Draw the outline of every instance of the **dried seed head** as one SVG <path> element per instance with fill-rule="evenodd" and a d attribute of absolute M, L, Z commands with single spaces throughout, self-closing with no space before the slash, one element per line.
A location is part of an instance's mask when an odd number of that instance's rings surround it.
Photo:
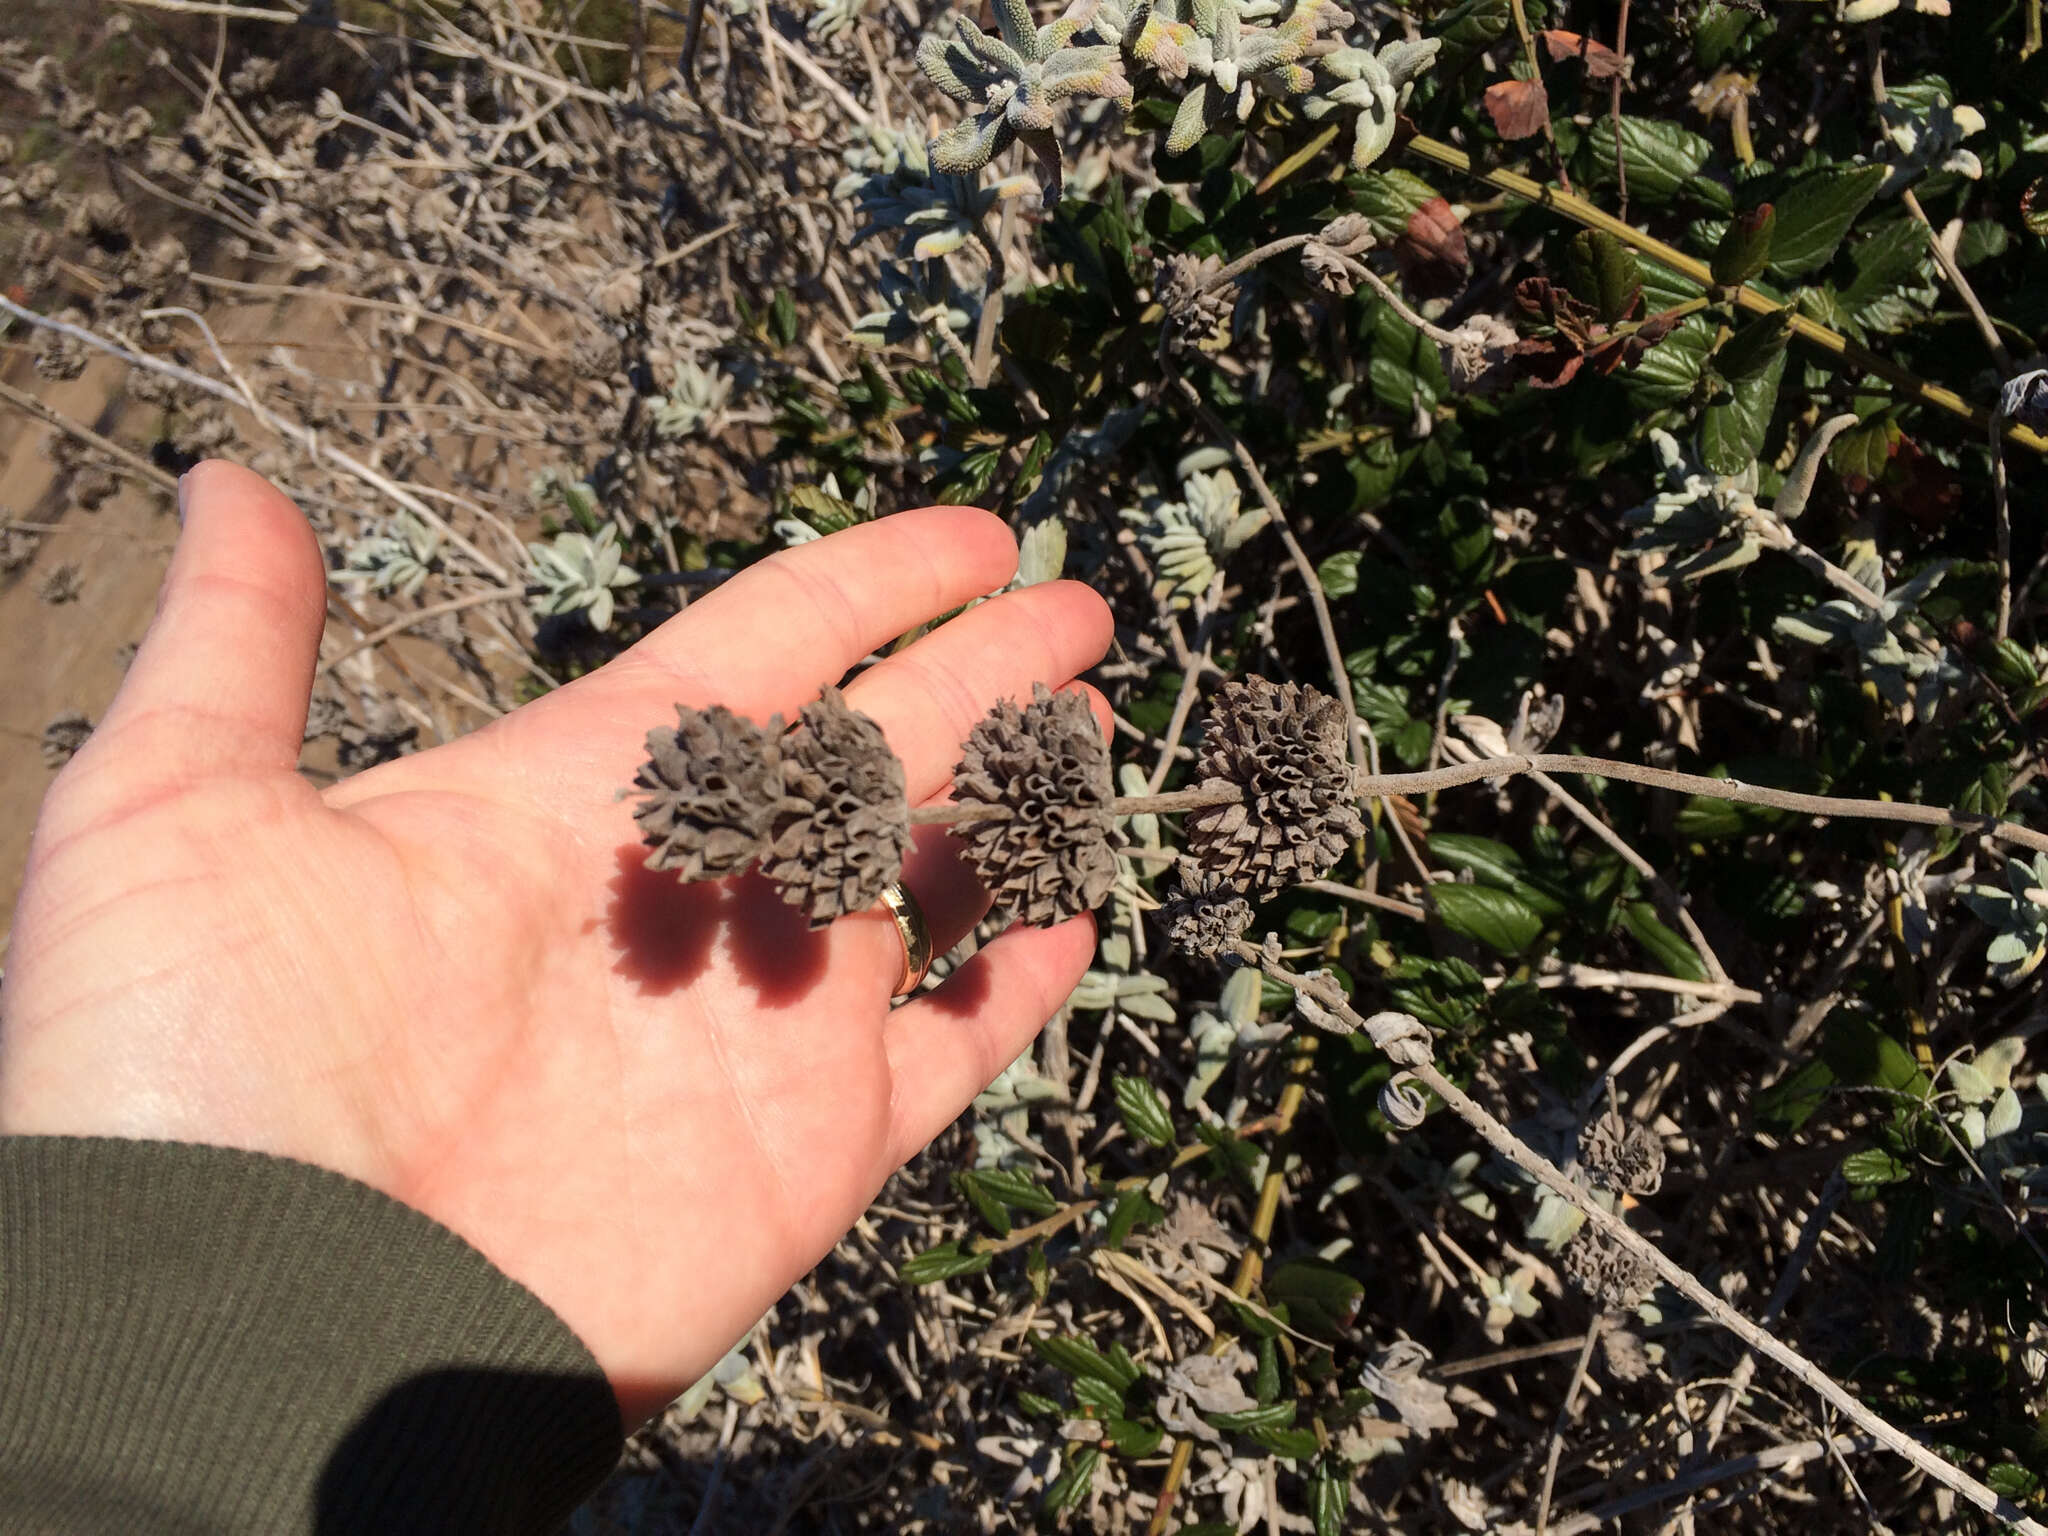
<path fill-rule="evenodd" d="M 1454 389 L 1467 393 L 1488 394 L 1505 387 L 1513 381 L 1512 360 L 1521 338 L 1512 325 L 1491 313 L 1475 314 L 1451 334 L 1451 344 L 1439 347 L 1439 357 L 1448 381 Z"/>
<path fill-rule="evenodd" d="M 1586 1228 L 1563 1250 L 1560 1266 L 1569 1282 L 1604 1310 L 1620 1310 L 1634 1307 L 1650 1294 L 1657 1282 L 1656 1272 L 1648 1262 L 1602 1233 Z"/>
<path fill-rule="evenodd" d="M 1589 1177 L 1608 1189 L 1641 1197 L 1657 1193 L 1665 1166 L 1665 1151 L 1659 1138 L 1651 1131 L 1609 1109 L 1586 1126 L 1580 1135 L 1579 1158 Z"/>
<path fill-rule="evenodd" d="M 782 792 L 772 817 L 770 849 L 763 862 L 764 872 L 780 886 L 783 900 L 806 911 L 815 929 L 841 915 L 869 907 L 898 876 L 911 840 L 904 769 L 874 721 L 850 709 L 837 689 L 827 688 L 821 698 L 802 709 L 799 724 L 780 741 Z"/>
<path fill-rule="evenodd" d="M 678 727 L 648 733 L 649 758 L 635 776 L 635 786 L 645 793 L 633 814 L 651 851 L 645 862 L 649 869 L 672 870 L 685 882 L 722 878 L 744 869 L 768 849 L 770 824 L 781 790 L 776 738 L 779 716 L 767 731 L 718 704 L 704 711 L 678 706 Z"/>
<path fill-rule="evenodd" d="M 1155 293 L 1166 314 L 1173 343 L 1179 349 L 1219 350 L 1224 343 L 1217 341 L 1217 333 L 1230 317 L 1238 293 L 1234 282 L 1213 282 L 1223 265 L 1216 256 L 1201 258 L 1179 253 L 1160 265 L 1155 278 Z"/>
<path fill-rule="evenodd" d="M 84 744 L 93 732 L 93 724 L 84 713 L 69 709 L 57 715 L 46 724 L 41 737 L 41 754 L 46 766 L 55 769 L 63 767 Z"/>
<path fill-rule="evenodd" d="M 1219 873 L 1186 859 L 1179 866 L 1179 890 L 1160 909 L 1167 940 L 1178 950 L 1197 957 L 1214 960 L 1235 956 L 1237 944 L 1251 924 L 1253 911 L 1236 886 Z"/>
<path fill-rule="evenodd" d="M 1183 822 L 1188 851 L 1206 868 L 1261 900 L 1297 882 L 1318 877 L 1341 857 L 1348 842 L 1364 832 L 1355 804 L 1341 704 L 1319 691 L 1293 683 L 1279 685 L 1255 676 L 1225 683 L 1214 699 L 1197 762 L 1203 788 L 1238 787 L 1242 801 L 1193 811 Z"/>
<path fill-rule="evenodd" d="M 965 846 L 967 858 L 998 905 L 1028 924 L 1045 927 L 1101 905 L 1116 882 L 1114 783 L 1109 755 L 1085 696 L 1077 690 L 1055 694 L 1040 683 L 1026 708 L 1004 701 L 975 725 L 954 775 L 954 798 L 961 803 L 1004 808 L 1010 816 L 961 824 L 954 833 Z"/>

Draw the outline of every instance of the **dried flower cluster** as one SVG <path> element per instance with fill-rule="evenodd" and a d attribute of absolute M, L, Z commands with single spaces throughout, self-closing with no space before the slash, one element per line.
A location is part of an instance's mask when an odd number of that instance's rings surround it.
<path fill-rule="evenodd" d="M 1304 880 L 1318 877 L 1342 857 L 1350 841 L 1362 835 L 1345 736 L 1345 714 L 1336 700 L 1300 683 L 1277 684 L 1257 676 L 1225 683 L 1214 698 L 1196 764 L 1203 788 L 1233 787 L 1242 797 L 1236 802 L 1190 812 L 1185 822 L 1188 851 L 1196 860 L 1254 898 L 1265 898 Z"/>
<path fill-rule="evenodd" d="M 1114 785 L 1109 754 L 1084 694 L 1074 690 L 1053 694 L 1040 683 L 1027 707 L 1002 702 L 970 733 L 954 775 L 954 798 L 959 804 L 1002 810 L 1006 815 L 967 823 L 958 832 L 970 863 L 998 906 L 1030 925 L 1047 926 L 1102 905 L 1116 881 Z"/>
<path fill-rule="evenodd" d="M 650 850 L 646 867 L 670 871 L 686 882 L 725 878 L 758 863 L 786 901 L 804 911 L 815 928 L 872 904 L 899 873 L 910 843 L 904 771 L 875 722 L 850 708 L 835 688 L 803 708 L 794 727 L 785 733 L 779 716 L 760 728 L 719 704 L 703 710 L 678 705 L 678 727 L 649 733 L 649 758 L 637 772 L 633 786 L 643 793 L 633 815 Z"/>

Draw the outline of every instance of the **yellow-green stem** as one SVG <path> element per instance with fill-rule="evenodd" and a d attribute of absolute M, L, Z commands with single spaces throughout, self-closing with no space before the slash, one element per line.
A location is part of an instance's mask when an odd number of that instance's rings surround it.
<path fill-rule="evenodd" d="M 1708 265 L 1616 218 L 1581 197 L 1505 169 L 1476 170 L 1468 153 L 1420 134 L 1407 142 L 1408 151 L 1530 202 L 1550 207 L 1588 228 L 1604 231 L 1655 261 L 1706 288 L 1714 285 Z M 1944 387 L 1935 385 L 1805 316 L 1794 313 L 1790 321 L 1794 335 L 1858 369 L 1880 376 L 1921 402 L 1988 431 L 1990 416 Z M 1775 313 L 1785 305 L 1745 285 L 1733 291 L 1739 307 L 1757 313 Z M 2007 439 L 2039 453 L 2048 453 L 2048 438 L 2009 421 L 2005 428 Z"/>

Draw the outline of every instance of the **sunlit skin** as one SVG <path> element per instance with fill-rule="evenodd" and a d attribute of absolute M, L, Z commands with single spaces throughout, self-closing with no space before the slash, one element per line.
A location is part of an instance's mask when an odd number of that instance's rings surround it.
<path fill-rule="evenodd" d="M 538 1295 L 592 1348 L 631 1428 L 693 1381 L 851 1225 L 891 1172 L 943 1129 L 1032 1036 L 1081 976 L 1094 947 L 1091 920 L 1006 933 L 925 998 L 891 1010 L 901 942 L 882 912 L 846 917 L 817 935 L 758 878 L 686 887 L 646 870 L 623 787 L 674 704 L 723 704 L 758 721 L 796 709 L 892 638 L 1008 581 L 1017 550 L 1000 520 L 969 507 L 907 511 L 771 557 L 705 596 L 606 667 L 460 739 L 318 790 L 295 771 L 324 617 L 324 568 L 315 535 L 287 498 L 245 469 L 208 462 L 185 479 L 183 530 L 148 637 L 98 730 L 51 787 L 39 816 L 0 993 L 0 1132 L 175 1139 L 254 1149 L 324 1165 L 372 1185 L 440 1220 Z M 912 804 L 941 799 L 962 738 L 996 700 L 1067 683 L 1104 654 L 1112 620 L 1097 594 L 1061 581 L 982 603 L 859 675 L 847 700 L 880 723 L 905 765 Z M 979 919 L 987 899 L 935 828 L 923 834 L 905 872 L 943 951 Z"/>

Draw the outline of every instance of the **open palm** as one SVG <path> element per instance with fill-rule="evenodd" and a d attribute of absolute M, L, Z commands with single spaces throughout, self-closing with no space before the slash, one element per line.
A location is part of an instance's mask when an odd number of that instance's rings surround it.
<path fill-rule="evenodd" d="M 845 1231 L 883 1182 L 1025 1045 L 1087 965 L 1091 924 L 1009 932 L 928 996 L 890 1009 L 902 948 L 887 917 L 862 913 L 815 934 L 757 878 L 688 887 L 646 870 L 622 786 L 674 705 L 722 703 L 758 721 L 795 710 L 877 645 L 1006 581 L 1016 550 L 998 519 L 961 507 L 903 513 L 776 556 L 731 580 L 607 667 L 463 739 L 317 791 L 294 772 L 324 612 L 324 571 L 313 535 L 290 502 L 247 471 L 209 463 L 187 477 L 184 530 L 153 628 L 104 724 L 49 791 L 36 832 L 0 1001 L 0 1132 L 161 1138 L 250 1148 L 320 1164 L 374 1185 L 446 1224 L 553 1307 L 597 1355 L 631 1427 L 684 1387 Z M 975 608 L 861 675 L 847 691 L 904 760 L 912 804 L 942 796 L 961 741 L 993 701 L 1069 681 L 1107 645 L 1109 614 L 1084 586 L 1033 586 Z M 943 949 L 979 919 L 987 899 L 932 831 L 905 870 Z"/>

